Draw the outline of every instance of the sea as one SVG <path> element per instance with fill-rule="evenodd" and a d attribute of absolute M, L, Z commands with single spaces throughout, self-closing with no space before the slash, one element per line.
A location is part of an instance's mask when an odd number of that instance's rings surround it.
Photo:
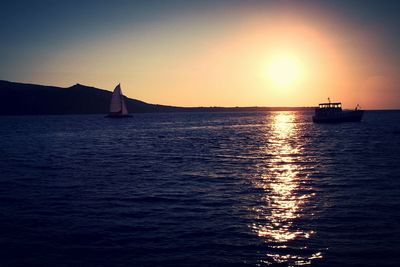
<path fill-rule="evenodd" d="M 136 114 L 126 119 L 109 119 L 102 115 L 30 116 L 0 117 L 0 266 L 253 266 L 400 266 L 400 111 L 366 111 L 362 123 L 313 124 L 310 112 L 277 112 L 222 113 L 180 113 Z"/>

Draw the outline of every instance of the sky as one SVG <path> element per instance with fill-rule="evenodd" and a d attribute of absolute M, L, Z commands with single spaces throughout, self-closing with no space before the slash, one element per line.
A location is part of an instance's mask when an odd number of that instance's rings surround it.
<path fill-rule="evenodd" d="M 353 108 L 358 104 L 367 109 L 400 109 L 400 22 L 400 1 L 301 1 L 222 0 L 216 1 L 182 1 L 172 0 L 126 1 L 122 0 L 112 1 L 92 0 L 72 1 L 38 0 L 34 1 L 4 0 L 2 4 L 2 18 L 0 22 L 0 79 L 12 81 L 68 87 L 78 83 L 111 90 L 120 82 L 125 95 L 151 103 L 181 106 L 314 106 L 330 97 L 331 101 L 341 101 L 346 108 Z"/>

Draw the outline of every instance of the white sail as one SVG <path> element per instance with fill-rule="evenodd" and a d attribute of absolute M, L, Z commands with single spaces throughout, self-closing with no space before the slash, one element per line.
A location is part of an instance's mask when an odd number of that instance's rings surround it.
<path fill-rule="evenodd" d="M 120 84 L 118 84 L 114 90 L 112 96 L 110 107 L 110 113 L 117 113 L 122 111 L 122 98 Z"/>
<path fill-rule="evenodd" d="M 111 101 L 110 106 L 110 112 L 108 116 L 109 117 L 129 117 L 129 114 L 126 105 L 125 101 L 125 97 L 124 97 L 119 83 L 115 88 L 113 92 Z"/>
<path fill-rule="evenodd" d="M 128 111 L 126 107 L 125 98 L 122 94 L 121 96 L 122 110 L 122 115 L 128 115 Z"/>

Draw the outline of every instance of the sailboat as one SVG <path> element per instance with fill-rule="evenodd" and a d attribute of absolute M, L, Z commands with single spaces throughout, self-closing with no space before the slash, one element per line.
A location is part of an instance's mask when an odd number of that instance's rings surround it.
<path fill-rule="evenodd" d="M 120 84 L 118 84 L 115 88 L 113 92 L 110 105 L 110 109 L 109 114 L 105 117 L 114 118 L 122 118 L 131 117 L 128 112 L 127 107 L 126 109 L 125 97 L 122 92 Z"/>

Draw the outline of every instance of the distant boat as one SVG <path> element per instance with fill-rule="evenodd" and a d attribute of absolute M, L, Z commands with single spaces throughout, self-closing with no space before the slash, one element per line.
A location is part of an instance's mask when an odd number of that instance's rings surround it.
<path fill-rule="evenodd" d="M 105 117 L 114 118 L 122 118 L 131 117 L 128 112 L 127 107 L 126 109 L 125 97 L 122 92 L 120 85 L 119 83 L 115 88 L 113 92 L 110 105 L 110 109 L 109 114 Z"/>
<path fill-rule="evenodd" d="M 328 103 L 321 103 L 315 110 L 315 114 L 312 118 L 314 123 L 329 123 L 352 122 L 357 122 L 361 121 L 364 111 L 359 108 L 359 104 L 354 110 L 342 110 L 342 106 L 340 102 L 336 103 L 331 103 L 328 97 Z"/>

